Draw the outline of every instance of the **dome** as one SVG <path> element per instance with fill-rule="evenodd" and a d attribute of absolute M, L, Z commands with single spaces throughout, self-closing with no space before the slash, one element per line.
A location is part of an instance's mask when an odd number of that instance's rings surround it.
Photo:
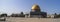
<path fill-rule="evenodd" d="M 32 10 L 39 10 L 40 9 L 38 5 L 36 5 L 36 4 L 32 6 Z"/>
<path fill-rule="evenodd" d="M 40 12 L 41 10 L 39 6 L 40 5 L 36 5 L 36 4 L 32 6 L 32 10 L 33 12 L 36 11 Z"/>

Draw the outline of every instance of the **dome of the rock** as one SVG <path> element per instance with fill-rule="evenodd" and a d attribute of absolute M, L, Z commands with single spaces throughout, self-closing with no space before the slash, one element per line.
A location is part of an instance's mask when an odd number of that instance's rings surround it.
<path fill-rule="evenodd" d="M 36 5 L 36 4 L 32 6 L 32 11 L 41 11 L 39 5 Z"/>
<path fill-rule="evenodd" d="M 39 6 L 35 4 L 35 5 L 32 6 L 32 10 L 39 10 L 41 8 Z"/>

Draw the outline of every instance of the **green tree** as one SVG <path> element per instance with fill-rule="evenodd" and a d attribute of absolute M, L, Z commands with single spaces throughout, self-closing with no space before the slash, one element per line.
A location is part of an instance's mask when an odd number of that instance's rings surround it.
<path fill-rule="evenodd" d="M 5 13 L 0 15 L 2 16 L 0 17 L 7 17 L 7 14 Z"/>

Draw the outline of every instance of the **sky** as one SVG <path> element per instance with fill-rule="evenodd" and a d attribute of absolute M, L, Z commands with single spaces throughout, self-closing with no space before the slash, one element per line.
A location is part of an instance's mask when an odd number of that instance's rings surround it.
<path fill-rule="evenodd" d="M 29 13 L 31 11 L 32 5 L 36 4 L 40 6 L 41 10 L 41 11 L 46 12 L 49 14 L 60 13 L 60 0 L 0 0 L 0 13 L 5 13 L 9 14 L 16 13 L 24 12 L 25 13 Z"/>

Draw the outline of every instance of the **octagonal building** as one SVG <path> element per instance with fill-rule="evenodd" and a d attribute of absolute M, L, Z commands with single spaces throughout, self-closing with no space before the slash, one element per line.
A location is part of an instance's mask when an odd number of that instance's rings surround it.
<path fill-rule="evenodd" d="M 39 6 L 40 5 L 34 4 L 36 5 L 33 5 L 30 12 L 29 17 L 35 17 L 33 18 L 38 17 L 43 17 L 43 18 L 47 17 L 47 13 L 46 12 L 42 12 Z"/>

